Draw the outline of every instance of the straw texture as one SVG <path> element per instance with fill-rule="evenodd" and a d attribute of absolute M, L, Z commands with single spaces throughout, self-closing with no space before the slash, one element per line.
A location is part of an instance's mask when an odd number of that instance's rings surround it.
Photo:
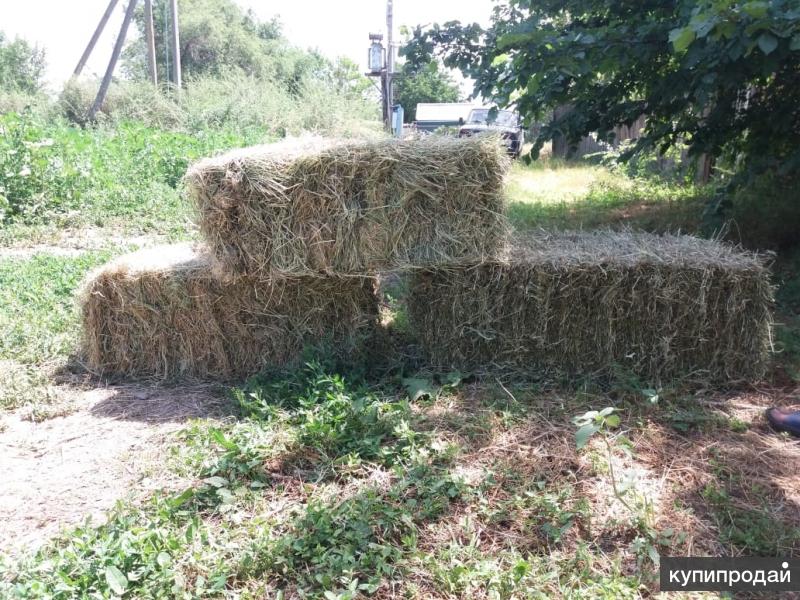
<path fill-rule="evenodd" d="M 342 142 L 315 140 L 249 148 L 199 162 L 190 168 L 186 178 L 189 195 L 197 210 L 200 230 L 223 271 L 268 279 L 276 275 L 369 274 L 380 271 L 456 262 L 477 262 L 494 255 L 502 245 L 507 226 L 503 213 L 503 183 L 510 161 L 495 137 L 467 139 L 429 136 L 422 140 L 362 142 Z"/>
<path fill-rule="evenodd" d="M 437 367 L 481 370 L 493 367 L 523 371 L 527 374 L 609 372 L 621 369 L 651 380 L 688 376 L 727 381 L 759 378 L 764 374 L 770 351 L 772 288 L 763 258 L 716 242 L 687 236 L 663 236 L 641 233 L 602 231 L 528 235 L 512 238 L 501 257 L 472 266 L 444 266 L 413 274 L 410 286 L 409 320 L 430 359 Z"/>
<path fill-rule="evenodd" d="M 84 286 L 80 299 L 84 325 L 83 348 L 88 366 L 94 371 L 109 375 L 167 378 L 224 379 L 251 375 L 268 366 L 286 366 L 297 360 L 305 346 L 324 342 L 344 357 L 357 352 L 362 338 L 370 336 L 377 322 L 378 307 L 374 291 L 375 281 L 370 278 L 340 278 L 300 277 L 254 282 L 246 277 L 228 281 L 214 273 L 209 255 L 185 245 L 152 248 L 122 257 L 95 271 Z"/>

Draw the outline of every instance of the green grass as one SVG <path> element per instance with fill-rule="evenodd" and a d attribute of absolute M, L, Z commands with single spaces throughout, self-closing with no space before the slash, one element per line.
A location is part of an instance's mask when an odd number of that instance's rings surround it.
<path fill-rule="evenodd" d="M 756 480 L 733 476 L 737 468 L 708 460 L 710 485 L 694 490 L 691 480 L 677 495 L 704 506 L 705 526 L 676 535 L 671 528 L 686 509 L 664 507 L 658 516 L 635 479 L 624 496 L 630 508 L 603 515 L 614 499 L 609 493 L 611 473 L 600 442 L 578 454 L 571 417 L 603 402 L 615 405 L 623 420 L 609 433 L 620 484 L 639 457 L 663 444 L 666 432 L 691 455 L 733 433 L 693 400 L 667 390 L 658 404 L 642 403 L 643 390 L 601 389 L 540 391 L 524 386 L 468 386 L 456 381 L 415 400 L 400 386 L 383 380 L 379 387 L 343 377 L 313 362 L 297 372 L 258 377 L 231 391 L 231 420 L 198 419 L 177 436 L 167 465 L 178 477 L 195 483 L 182 491 L 158 492 L 145 502 L 118 504 L 105 525 L 74 528 L 30 555 L 5 560 L 0 566 L 0 595 L 11 598 L 138 597 L 157 598 L 276 597 L 341 598 L 396 593 L 415 598 L 448 597 L 532 598 L 637 597 L 654 583 L 654 553 L 685 553 L 687 536 L 752 554 L 800 548 L 796 522 L 772 508 L 765 486 L 770 474 Z M 693 423 L 715 425 L 673 429 L 675 401 L 692 407 Z"/>
<path fill-rule="evenodd" d="M 78 323 L 75 299 L 75 291 L 89 270 L 107 261 L 112 255 L 110 251 L 97 251 L 70 257 L 42 254 L 27 258 L 12 258 L 0 260 L 0 359 L 11 360 L 28 364 L 41 364 L 63 359 L 76 349 Z"/>
<path fill-rule="evenodd" d="M 45 120 L 34 113 L 0 115 L 0 129 L 4 134 L 0 141 L 0 219 L 17 228 L 14 233 L 3 233 L 0 242 L 17 239 L 31 226 L 30 234 L 36 234 L 36 227 L 54 229 L 90 227 L 116 227 L 131 233 L 154 232 L 173 237 L 185 236 L 191 216 L 188 206 L 182 197 L 182 178 L 188 165 L 196 159 L 226 149 L 271 140 L 264 132 L 241 135 L 223 130 L 211 130 L 190 134 L 159 129 L 132 122 L 83 129 L 60 119 Z"/>
<path fill-rule="evenodd" d="M 513 166 L 508 189 L 508 214 L 514 226 L 519 229 L 541 228 L 586 229 L 605 227 L 631 226 L 653 231 L 685 231 L 694 232 L 699 229 L 704 204 L 711 193 L 710 189 L 657 180 L 653 178 L 633 178 L 597 165 L 544 160 L 527 166 L 517 161 Z"/>

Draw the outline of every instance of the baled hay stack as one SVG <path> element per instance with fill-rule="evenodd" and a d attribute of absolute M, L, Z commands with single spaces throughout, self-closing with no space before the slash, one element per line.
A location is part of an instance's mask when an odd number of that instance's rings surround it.
<path fill-rule="evenodd" d="M 764 374 L 770 351 L 772 289 L 763 259 L 716 242 L 685 236 L 663 236 L 626 232 L 564 233 L 514 238 L 502 258 L 471 267 L 438 268 L 414 274 L 408 303 L 410 322 L 430 358 L 437 366 L 479 370 L 493 365 L 535 375 L 548 372 L 564 374 L 630 372 L 652 381 L 692 375 L 711 380 L 756 380 Z"/>
<path fill-rule="evenodd" d="M 503 183 L 510 161 L 495 137 L 464 139 L 430 135 L 422 140 L 355 142 L 314 141 L 247 148 L 195 164 L 186 175 L 187 186 L 198 211 L 200 229 L 224 271 L 261 277 L 278 274 L 363 273 L 447 262 L 474 262 L 496 254 L 506 231 L 502 193 Z"/>
<path fill-rule="evenodd" d="M 225 379 L 253 374 L 267 366 L 284 366 L 298 359 L 304 347 L 322 342 L 332 344 L 335 350 L 347 355 L 357 349 L 358 342 L 373 331 L 378 311 L 373 279 L 367 278 L 318 278 L 300 277 L 255 283 L 246 277 L 227 282 L 213 272 L 209 256 L 186 245 L 176 245 L 144 250 L 120 258 L 97 270 L 85 285 L 81 298 L 84 330 L 84 350 L 89 367 L 103 374 L 173 378 Z"/>

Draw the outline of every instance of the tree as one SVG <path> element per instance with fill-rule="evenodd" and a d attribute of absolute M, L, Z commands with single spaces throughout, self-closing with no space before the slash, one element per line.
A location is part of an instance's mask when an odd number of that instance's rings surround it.
<path fill-rule="evenodd" d="M 332 89 L 341 94 L 348 95 L 348 94 L 362 98 L 371 98 L 374 94 L 374 89 L 368 78 L 363 74 L 361 69 L 357 63 L 346 57 L 340 57 L 328 64 L 321 74 L 323 80 L 330 85 Z"/>
<path fill-rule="evenodd" d="M 0 31 L 0 88 L 7 91 L 16 91 L 31 94 L 41 91 L 46 63 L 44 50 L 31 45 L 25 40 L 17 38 L 13 41 L 8 41 L 5 35 Z"/>
<path fill-rule="evenodd" d="M 628 155 L 651 148 L 663 151 L 680 140 L 688 143 L 690 154 L 726 155 L 741 173 L 751 175 L 768 170 L 779 172 L 797 171 L 800 164 L 800 8 L 796 0 L 510 0 L 494 9 L 492 26 L 486 29 L 453 21 L 424 31 L 418 27 L 406 51 L 416 62 L 440 55 L 446 65 L 458 69 L 475 80 L 475 92 L 502 105 L 515 104 L 528 122 L 559 106 L 570 106 L 563 116 L 543 128 L 534 146 L 534 156 L 545 141 L 562 132 L 573 145 L 593 131 L 604 141 L 612 141 L 614 125 L 630 124 L 641 115 L 648 117 L 645 133 Z"/>
<path fill-rule="evenodd" d="M 186 78 L 205 75 L 216 76 L 232 72 L 238 72 L 255 77 L 275 80 L 296 91 L 304 77 L 318 73 L 327 66 L 327 61 L 316 53 L 308 52 L 292 47 L 282 36 L 280 23 L 275 19 L 261 23 L 251 11 L 245 12 L 232 0 L 180 0 L 179 20 L 182 70 Z M 167 27 L 169 11 L 167 0 L 154 0 L 153 5 L 156 53 L 159 79 L 166 82 L 170 56 L 168 49 L 169 37 Z M 125 52 L 125 68 L 128 75 L 136 79 L 146 79 L 146 51 L 144 43 L 144 11 L 139 7 L 135 20 L 140 36 L 129 44 Z"/>
<path fill-rule="evenodd" d="M 441 69 L 438 60 L 428 60 L 420 64 L 408 59 L 403 66 L 399 77 L 395 79 L 394 90 L 394 100 L 404 107 L 404 122 L 411 122 L 415 120 L 417 104 L 427 102 L 457 102 L 461 95 L 460 90 L 450 74 Z"/>

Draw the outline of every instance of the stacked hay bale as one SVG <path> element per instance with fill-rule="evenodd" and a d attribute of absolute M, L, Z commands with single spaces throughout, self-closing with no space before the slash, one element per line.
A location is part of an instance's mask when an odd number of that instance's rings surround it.
<path fill-rule="evenodd" d="M 225 272 L 262 276 L 332 273 L 357 275 L 446 263 L 473 263 L 495 255 L 506 234 L 503 199 L 503 182 L 509 163 L 506 154 L 493 137 L 467 139 L 433 136 L 421 140 L 315 144 L 310 147 L 273 145 L 241 150 L 197 163 L 187 174 L 188 189 L 198 209 L 200 230 Z"/>
<path fill-rule="evenodd" d="M 430 359 L 438 367 L 483 370 L 490 366 L 533 374 L 606 372 L 621 369 L 651 380 L 693 375 L 712 380 L 753 380 L 762 377 L 769 356 L 772 294 L 768 270 L 760 256 L 734 250 L 718 242 L 691 237 L 605 231 L 518 236 L 510 240 L 501 257 L 471 265 L 446 265 L 414 274 L 410 287 L 409 319 Z"/>
<path fill-rule="evenodd" d="M 408 307 L 411 326 L 435 367 L 481 371 L 493 367 L 526 372 L 598 373 L 621 369 L 651 380 L 693 375 L 714 380 L 756 379 L 763 375 L 770 347 L 770 311 L 772 295 L 767 268 L 760 258 L 711 241 L 684 236 L 659 236 L 627 232 L 565 233 L 510 237 L 503 212 L 503 182 L 509 161 L 496 139 L 430 137 L 423 140 L 339 143 L 327 141 L 249 148 L 199 162 L 189 170 L 186 180 L 206 246 L 200 249 L 176 247 L 129 255 L 103 268 L 88 282 L 83 297 L 86 354 L 89 365 L 99 372 L 138 376 L 224 378 L 250 375 L 267 366 L 285 366 L 298 360 L 304 346 L 322 343 L 344 357 L 355 354 L 377 325 L 376 275 L 382 271 L 411 272 Z"/>
<path fill-rule="evenodd" d="M 494 254 L 506 234 L 502 211 L 502 182 L 509 160 L 494 139 L 464 140 L 429 138 L 424 140 L 338 143 L 314 141 L 298 145 L 249 148 L 196 164 L 186 176 L 189 192 L 197 210 L 206 248 L 168 247 L 126 256 L 93 273 L 82 294 L 85 354 L 89 367 L 102 374 L 163 377 L 228 378 L 250 375 L 267 366 L 285 366 L 299 360 L 304 346 L 322 343 L 344 356 L 352 355 L 377 324 L 376 273 L 381 270 L 424 265 L 474 263 Z"/>
<path fill-rule="evenodd" d="M 148 249 L 124 256 L 101 268 L 90 278 L 83 291 L 84 350 L 89 364 L 98 372 L 129 377 L 224 379 L 251 375 L 268 366 L 284 366 L 296 360 L 308 343 L 323 342 L 342 357 L 356 353 L 376 322 L 378 312 L 375 297 L 375 283 L 373 278 L 286 277 L 260 281 L 247 277 L 227 279 L 214 271 L 211 254 L 187 245 L 176 245 Z"/>

